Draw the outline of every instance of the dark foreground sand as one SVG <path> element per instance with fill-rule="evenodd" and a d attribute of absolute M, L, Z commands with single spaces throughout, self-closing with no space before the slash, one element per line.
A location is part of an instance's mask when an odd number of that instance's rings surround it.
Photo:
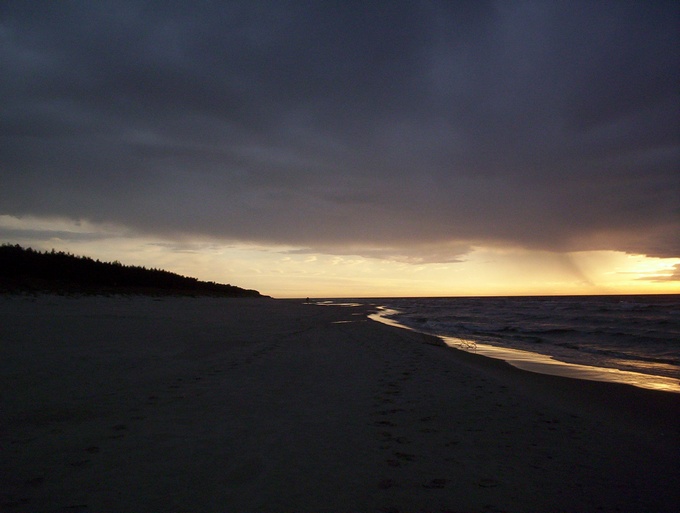
<path fill-rule="evenodd" d="M 274 300 L 111 298 L 66 298 L 47 296 L 34 299 L 0 296 L 0 510 L 10 512 L 489 512 L 677 511 L 680 506 L 680 394 L 642 390 L 623 385 L 579 381 L 524 372 L 497 361 L 436 345 L 437 340 L 365 319 L 366 307 L 326 307 Z"/>

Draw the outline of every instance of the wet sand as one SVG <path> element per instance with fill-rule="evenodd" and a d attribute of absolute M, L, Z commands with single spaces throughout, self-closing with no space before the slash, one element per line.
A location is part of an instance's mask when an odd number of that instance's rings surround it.
<path fill-rule="evenodd" d="M 472 512 L 675 511 L 680 501 L 680 394 L 531 373 L 495 360 L 449 348 L 433 338 L 366 319 L 367 307 L 334 307 L 264 299 L 56 297 L 25 298 L 0 296 L 0 483 L 0 512 L 228 512 Z"/>

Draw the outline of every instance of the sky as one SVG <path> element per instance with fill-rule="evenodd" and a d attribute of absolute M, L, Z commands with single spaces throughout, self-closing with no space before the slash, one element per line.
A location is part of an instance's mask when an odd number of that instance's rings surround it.
<path fill-rule="evenodd" d="M 161 268 L 204 279 L 256 289 L 274 297 L 343 297 L 648 293 L 680 293 L 680 3 L 673 1 L 342 1 L 61 1 L 1 0 L 0 5 L 0 242 L 64 251 L 136 265 Z"/>

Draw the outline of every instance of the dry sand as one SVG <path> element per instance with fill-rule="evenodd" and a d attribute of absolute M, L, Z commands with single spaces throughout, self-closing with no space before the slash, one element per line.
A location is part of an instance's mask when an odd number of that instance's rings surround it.
<path fill-rule="evenodd" d="M 528 373 L 503 363 L 438 345 L 435 339 L 365 319 L 366 307 L 324 307 L 293 301 L 227 299 L 8 297 L 0 297 L 0 510 L 10 512 L 490 512 L 677 511 L 680 504 L 680 394 Z"/>

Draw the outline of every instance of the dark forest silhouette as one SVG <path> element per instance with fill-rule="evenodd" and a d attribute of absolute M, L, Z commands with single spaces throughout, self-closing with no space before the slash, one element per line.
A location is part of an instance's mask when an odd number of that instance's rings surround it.
<path fill-rule="evenodd" d="M 182 276 L 165 270 L 123 265 L 119 262 L 102 262 L 91 258 L 53 250 L 49 252 L 42 252 L 17 245 L 3 244 L 0 248 L 0 292 L 41 292 L 103 294 L 198 295 L 204 295 L 224 297 L 263 297 L 258 291 L 245 289 L 232 285 L 201 281 L 195 278 Z"/>

